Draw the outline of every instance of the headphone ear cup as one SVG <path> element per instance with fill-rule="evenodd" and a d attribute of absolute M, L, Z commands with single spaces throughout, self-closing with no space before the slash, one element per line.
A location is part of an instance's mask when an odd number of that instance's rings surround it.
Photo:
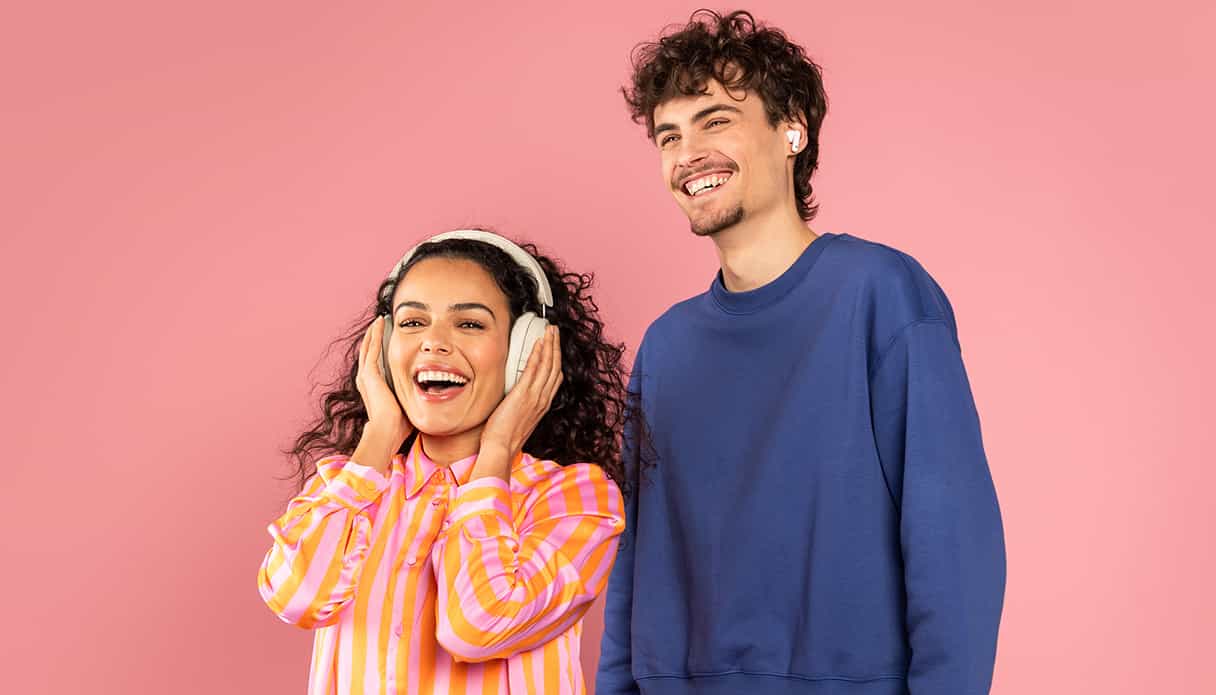
<path fill-rule="evenodd" d="M 510 340 L 510 344 L 506 366 L 505 385 L 505 392 L 509 392 L 519 380 L 525 369 L 529 357 L 536 343 L 544 337 L 548 321 L 531 312 L 527 312 L 520 316 L 513 325 Z"/>
<path fill-rule="evenodd" d="M 387 356 L 389 349 L 389 345 L 394 327 L 389 316 L 383 315 L 383 333 L 381 350 L 379 362 L 380 370 L 391 391 L 396 392 L 393 383 L 390 371 L 388 367 Z"/>

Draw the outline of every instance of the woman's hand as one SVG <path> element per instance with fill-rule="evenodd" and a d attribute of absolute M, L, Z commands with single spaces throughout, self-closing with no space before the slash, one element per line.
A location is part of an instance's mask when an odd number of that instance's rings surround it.
<path fill-rule="evenodd" d="M 398 451 L 413 429 L 396 396 L 391 390 L 380 369 L 380 356 L 382 351 L 384 330 L 388 330 L 385 317 L 378 317 L 365 333 L 359 351 L 355 383 L 368 415 L 360 441 L 352 458 L 358 463 L 372 467 L 382 472 L 386 471 L 393 455 Z"/>
<path fill-rule="evenodd" d="M 563 379 L 561 363 L 560 337 L 556 326 L 550 325 L 546 330 L 546 334 L 534 347 L 520 379 L 491 414 L 482 432 L 479 459 L 489 453 L 505 456 L 507 464 L 521 451 L 523 446 L 549 408 Z"/>

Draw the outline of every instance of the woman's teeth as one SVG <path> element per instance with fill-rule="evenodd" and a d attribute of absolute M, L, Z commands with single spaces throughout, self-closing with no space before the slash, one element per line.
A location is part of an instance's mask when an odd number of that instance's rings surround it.
<path fill-rule="evenodd" d="M 416 379 L 419 383 L 428 382 L 445 382 L 463 385 L 469 381 L 462 376 L 455 374 L 446 372 L 430 370 L 424 370 L 417 374 Z"/>
<path fill-rule="evenodd" d="M 441 371 L 431 370 L 425 370 L 418 373 L 415 378 L 416 383 L 425 391 L 432 392 L 445 390 L 449 388 L 462 386 L 468 383 L 468 379 L 462 376 L 455 374 Z"/>

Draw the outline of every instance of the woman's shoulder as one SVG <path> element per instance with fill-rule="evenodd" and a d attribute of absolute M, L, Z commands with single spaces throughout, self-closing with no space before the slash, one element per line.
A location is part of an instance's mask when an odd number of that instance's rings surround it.
<path fill-rule="evenodd" d="M 324 482 L 328 483 L 341 472 L 350 460 L 349 454 L 336 453 L 324 456 L 318 459 L 315 464 L 316 470 L 314 475 L 319 475 Z"/>
<path fill-rule="evenodd" d="M 584 505 L 592 499 L 597 501 L 594 506 L 621 507 L 620 492 L 616 484 L 598 464 L 583 462 L 563 465 L 555 461 L 537 458 L 525 453 L 513 468 L 511 485 L 513 492 L 537 500 L 549 498 L 557 498 Z"/>

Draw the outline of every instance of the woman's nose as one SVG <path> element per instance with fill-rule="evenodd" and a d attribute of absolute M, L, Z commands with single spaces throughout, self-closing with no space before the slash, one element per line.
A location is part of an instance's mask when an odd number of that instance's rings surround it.
<path fill-rule="evenodd" d="M 423 338 L 420 348 L 422 352 L 426 353 L 447 355 L 451 353 L 451 347 L 446 336 L 436 331 L 429 331 Z"/>

